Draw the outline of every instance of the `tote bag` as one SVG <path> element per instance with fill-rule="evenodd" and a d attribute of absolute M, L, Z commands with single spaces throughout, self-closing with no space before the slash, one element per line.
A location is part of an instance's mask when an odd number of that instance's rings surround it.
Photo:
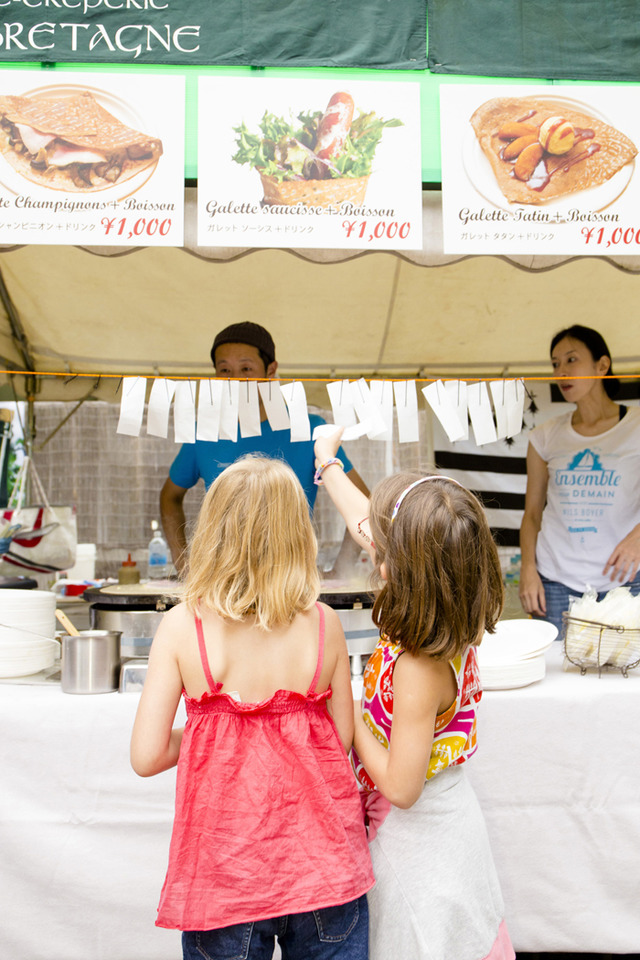
<path fill-rule="evenodd" d="M 3 563 L 9 566 L 15 575 L 21 572 L 54 573 L 66 570 L 75 564 L 77 541 L 77 523 L 75 506 L 54 506 L 50 505 L 34 464 L 29 457 L 25 457 L 18 474 L 8 506 L 3 512 L 3 519 L 14 524 L 20 524 L 20 529 L 16 532 L 8 550 L 2 556 Z M 28 476 L 31 480 L 32 497 L 37 498 L 36 505 L 24 506 Z"/>

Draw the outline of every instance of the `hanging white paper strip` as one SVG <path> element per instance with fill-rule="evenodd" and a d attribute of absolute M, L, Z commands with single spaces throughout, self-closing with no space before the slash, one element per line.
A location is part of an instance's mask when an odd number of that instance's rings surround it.
<path fill-rule="evenodd" d="M 142 377 L 124 377 L 122 381 L 122 390 L 119 419 L 117 429 L 117 433 L 135 437 L 140 435 L 144 411 L 147 380 Z"/>
<path fill-rule="evenodd" d="M 418 411 L 416 381 L 412 380 L 393 382 L 396 409 L 398 424 L 398 439 L 400 443 L 415 442 L 419 441 Z"/>
<path fill-rule="evenodd" d="M 495 422 L 497 439 L 504 439 L 507 435 L 507 417 L 508 395 L 508 383 L 512 382 L 503 379 L 489 382 L 489 388 L 495 413 Z"/>
<path fill-rule="evenodd" d="M 220 438 L 230 440 L 233 442 L 237 442 L 238 428 L 239 382 L 237 380 L 224 380 L 221 398 Z"/>
<path fill-rule="evenodd" d="M 238 413 L 241 437 L 253 437 L 261 435 L 260 415 L 257 382 L 250 380 L 240 383 Z"/>
<path fill-rule="evenodd" d="M 175 391 L 176 381 L 159 378 L 153 381 L 147 409 L 147 435 L 166 438 L 168 434 L 168 427 L 170 407 Z"/>
<path fill-rule="evenodd" d="M 282 390 L 288 409 L 291 425 L 291 442 L 309 441 L 311 437 L 311 427 L 308 412 L 306 395 L 303 383 L 298 381 L 283 385 Z"/>
<path fill-rule="evenodd" d="M 465 438 L 466 431 L 459 418 L 458 406 L 453 403 L 450 395 L 442 381 L 436 381 L 422 388 L 422 393 L 443 427 L 451 443 Z M 465 417 L 466 415 L 466 403 L 465 405 Z"/>
<path fill-rule="evenodd" d="M 270 426 L 273 431 L 285 430 L 290 428 L 290 419 L 280 384 L 276 381 L 270 380 L 265 382 L 258 382 L 258 389 Z"/>
<path fill-rule="evenodd" d="M 219 436 L 221 409 L 221 398 L 223 387 L 223 381 L 216 379 L 201 380 L 198 393 L 196 440 L 210 441 L 214 442 L 218 440 Z"/>
<path fill-rule="evenodd" d="M 176 443 L 194 443 L 196 438 L 195 415 L 196 381 L 178 381 L 175 388 L 174 411 L 174 434 Z"/>
<path fill-rule="evenodd" d="M 373 439 L 382 435 L 387 431 L 385 422 L 372 398 L 370 389 L 365 379 L 362 378 L 352 384 L 352 397 L 356 413 L 362 425 L 366 427 L 366 432 L 369 439 Z"/>
<path fill-rule="evenodd" d="M 334 423 L 339 426 L 350 427 L 356 425 L 357 421 L 352 392 L 352 386 L 349 380 L 342 380 L 327 383 L 327 391 L 331 404 Z"/>
<path fill-rule="evenodd" d="M 524 407 L 524 382 L 520 380 L 499 380 L 490 382 L 491 393 L 496 417 L 498 439 L 514 436 L 521 432 Z"/>
<path fill-rule="evenodd" d="M 385 429 L 383 433 L 377 434 L 373 439 L 380 441 L 391 440 L 393 431 L 393 382 L 389 380 L 372 380 L 369 385 L 371 400 L 378 413 L 381 417 L 385 425 Z"/>
<path fill-rule="evenodd" d="M 467 440 L 469 436 L 469 426 L 468 403 L 467 385 L 466 381 L 453 380 L 444 382 L 444 387 L 450 402 L 455 407 L 457 414 L 463 433 L 460 439 Z"/>
<path fill-rule="evenodd" d="M 488 391 L 484 382 L 476 382 L 468 385 L 467 392 L 469 413 L 476 443 L 480 446 L 497 440 L 497 435 Z"/>
<path fill-rule="evenodd" d="M 509 404 L 507 411 L 507 437 L 513 437 L 519 434 L 522 430 L 524 410 L 525 394 L 525 387 L 523 378 L 511 382 L 513 385 L 513 400 Z"/>

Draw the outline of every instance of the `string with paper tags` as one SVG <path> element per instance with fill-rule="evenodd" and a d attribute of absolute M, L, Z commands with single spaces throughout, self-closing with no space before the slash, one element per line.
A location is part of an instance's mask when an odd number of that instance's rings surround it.
<path fill-rule="evenodd" d="M 230 440 L 261 435 L 260 400 L 272 430 L 291 430 L 291 442 L 309 441 L 322 432 L 332 432 L 334 425 L 317 426 L 312 437 L 304 382 L 299 380 L 284 384 L 278 381 L 232 380 L 219 379 L 177 380 L 154 377 L 147 403 L 147 377 L 123 377 L 118 433 L 136 437 L 141 435 L 146 407 L 146 433 L 150 436 L 168 438 L 170 414 L 172 406 L 175 443 Z M 478 446 L 517 435 L 522 429 L 526 389 L 523 379 L 490 381 L 433 381 L 420 390 L 451 442 L 468 439 L 470 426 Z M 403 443 L 419 442 L 418 380 L 364 380 L 327 382 L 327 391 L 335 424 L 344 428 L 343 440 L 352 440 L 365 436 L 374 441 L 391 440 L 395 418 L 398 442 Z"/>

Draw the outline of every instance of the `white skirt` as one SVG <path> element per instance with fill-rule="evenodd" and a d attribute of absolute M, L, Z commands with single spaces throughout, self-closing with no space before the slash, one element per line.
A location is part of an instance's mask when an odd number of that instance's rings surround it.
<path fill-rule="evenodd" d="M 393 806 L 370 845 L 376 883 L 368 895 L 370 914 L 370 960 L 484 960 L 488 958 L 512 958 L 514 954 L 503 921 L 503 901 L 492 857 L 483 816 L 474 792 L 461 765 L 443 771 L 427 782 L 419 799 L 410 809 L 404 810 Z"/>

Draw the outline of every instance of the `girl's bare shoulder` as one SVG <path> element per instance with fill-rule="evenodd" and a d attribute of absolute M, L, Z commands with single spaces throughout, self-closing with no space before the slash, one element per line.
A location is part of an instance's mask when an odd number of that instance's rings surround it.
<path fill-rule="evenodd" d="M 190 630 L 195 631 L 195 621 L 193 611 L 188 608 L 186 604 L 181 602 L 170 608 L 164 615 L 155 636 L 168 641 L 177 636 L 184 635 L 185 630 Z"/>
<path fill-rule="evenodd" d="M 406 652 L 398 658 L 394 670 L 394 690 L 400 689 L 408 693 L 419 695 L 428 690 L 430 697 L 435 695 L 437 699 L 446 698 L 455 686 L 450 661 L 436 659 L 425 652 L 421 651 L 417 653 L 410 653 Z"/>
<path fill-rule="evenodd" d="M 185 602 L 179 602 L 164 613 L 163 622 L 174 624 L 182 624 L 187 622 L 194 623 L 194 613 L 192 609 L 191 611 Z"/>
<path fill-rule="evenodd" d="M 335 610 L 324 603 L 318 604 L 322 609 L 324 614 L 325 628 L 325 642 L 328 646 L 336 646 L 341 648 L 346 642 L 343 628 L 339 616 Z"/>

